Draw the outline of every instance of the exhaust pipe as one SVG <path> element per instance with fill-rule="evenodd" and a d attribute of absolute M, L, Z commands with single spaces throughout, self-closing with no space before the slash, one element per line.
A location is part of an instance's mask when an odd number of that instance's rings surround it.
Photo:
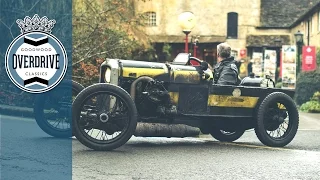
<path fill-rule="evenodd" d="M 137 137 L 169 137 L 167 138 L 174 137 L 181 137 L 179 138 L 188 137 L 195 137 L 199 136 L 200 132 L 200 130 L 201 129 L 190 126 L 182 124 L 173 124 L 153 123 L 146 123 L 139 122 L 137 125 L 135 133 L 133 135 Z"/>
<path fill-rule="evenodd" d="M 132 96 L 133 101 L 135 101 L 136 91 L 136 87 L 137 83 L 139 83 L 141 81 L 145 81 L 147 82 L 154 81 L 154 79 L 150 77 L 146 76 L 141 76 L 143 77 L 140 77 L 134 81 L 131 85 L 130 92 L 131 98 Z"/>

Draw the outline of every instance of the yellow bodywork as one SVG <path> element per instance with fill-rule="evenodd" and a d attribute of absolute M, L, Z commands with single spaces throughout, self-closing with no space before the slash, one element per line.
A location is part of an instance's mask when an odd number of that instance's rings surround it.
<path fill-rule="evenodd" d="M 208 102 L 208 106 L 225 107 L 235 107 L 250 108 L 254 108 L 256 105 L 259 99 L 259 97 L 249 97 L 243 96 L 237 97 L 226 95 L 209 95 Z M 177 92 L 169 92 L 170 98 L 171 98 L 171 102 L 176 105 L 178 104 L 179 97 L 179 93 Z"/>
<path fill-rule="evenodd" d="M 180 83 L 178 82 L 185 83 L 199 83 L 200 81 L 200 76 L 198 72 L 196 71 L 186 71 L 180 70 L 182 71 L 176 70 L 178 71 L 174 71 L 173 74 L 174 78 L 174 82 Z"/>
<path fill-rule="evenodd" d="M 208 106 L 227 107 L 236 107 L 249 108 L 253 108 L 255 107 L 257 103 L 259 98 L 257 97 L 251 97 L 243 96 L 237 97 L 226 95 L 209 95 L 208 102 Z"/>
<path fill-rule="evenodd" d="M 165 69 L 161 69 L 145 68 L 127 67 L 123 67 L 122 72 L 123 70 L 123 77 L 127 77 L 136 78 L 143 76 L 148 76 L 153 78 L 154 77 L 163 74 L 167 73 L 167 70 Z"/>

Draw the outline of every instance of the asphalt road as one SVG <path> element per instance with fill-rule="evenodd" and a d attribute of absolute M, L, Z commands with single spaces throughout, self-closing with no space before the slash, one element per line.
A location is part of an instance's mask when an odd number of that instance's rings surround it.
<path fill-rule="evenodd" d="M 252 131 L 247 132 L 238 140 L 234 143 L 222 143 L 217 141 L 209 136 L 202 136 L 198 138 L 143 138 L 132 137 L 128 143 L 120 148 L 111 152 L 98 152 L 90 150 L 81 144 L 75 139 L 63 140 L 51 138 L 39 130 L 33 120 L 2 116 L 1 121 L 1 156 L 2 172 L 11 172 L 11 179 L 35 179 L 32 174 L 45 179 L 62 179 L 70 176 L 71 160 L 72 156 L 72 175 L 74 180 L 118 180 L 143 179 L 147 180 L 160 179 L 193 179 L 197 180 L 204 179 L 260 179 L 291 179 L 320 179 L 320 118 L 316 116 L 306 116 L 301 113 L 301 123 L 298 133 L 293 141 L 284 148 L 274 148 L 263 146 Z M 28 134 L 19 133 L 19 128 L 27 128 L 31 130 Z M 4 131 L 4 127 L 16 127 Z M 13 144 L 19 144 L 20 149 L 15 148 Z M 72 155 L 70 153 L 72 145 Z M 2 135 L 6 133 L 11 135 Z"/>

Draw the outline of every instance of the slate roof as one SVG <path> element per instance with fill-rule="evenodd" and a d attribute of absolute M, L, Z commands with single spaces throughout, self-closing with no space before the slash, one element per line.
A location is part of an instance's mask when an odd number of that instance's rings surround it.
<path fill-rule="evenodd" d="M 320 3 L 320 0 L 261 0 L 261 14 L 260 23 L 261 21 L 260 27 L 271 28 L 287 28 L 289 27 L 297 20 L 303 15 L 319 3 Z"/>

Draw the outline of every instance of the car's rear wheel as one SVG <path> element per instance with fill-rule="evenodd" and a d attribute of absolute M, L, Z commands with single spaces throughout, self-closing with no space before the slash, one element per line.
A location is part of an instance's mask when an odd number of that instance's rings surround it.
<path fill-rule="evenodd" d="M 45 93 L 40 94 L 36 96 L 35 101 L 34 111 L 35 119 L 39 127 L 46 133 L 54 137 L 63 138 L 68 138 L 72 136 L 71 116 L 72 102 L 76 95 L 81 92 L 85 87 L 74 81 L 64 80 L 61 84 L 52 90 Z"/>
<path fill-rule="evenodd" d="M 136 128 L 137 122 L 137 109 L 130 95 L 122 88 L 111 84 L 94 84 L 83 90 L 76 98 L 73 103 L 73 120 L 74 134 L 79 141 L 86 146 L 94 150 L 101 150 L 106 151 L 115 149 L 125 144 L 132 136 Z"/>
<path fill-rule="evenodd" d="M 222 142 L 232 142 L 238 139 L 244 134 L 245 130 L 241 130 L 231 131 L 231 132 L 218 129 L 214 129 L 210 131 L 211 136 L 216 139 Z"/>
<path fill-rule="evenodd" d="M 257 121 L 255 129 L 255 132 L 259 140 L 265 145 L 273 147 L 281 147 L 285 146 L 291 142 L 295 136 L 297 132 L 299 124 L 299 114 L 296 106 L 294 102 L 291 97 L 283 93 L 279 92 L 275 92 L 268 95 L 261 103 L 258 109 L 257 114 Z"/>

